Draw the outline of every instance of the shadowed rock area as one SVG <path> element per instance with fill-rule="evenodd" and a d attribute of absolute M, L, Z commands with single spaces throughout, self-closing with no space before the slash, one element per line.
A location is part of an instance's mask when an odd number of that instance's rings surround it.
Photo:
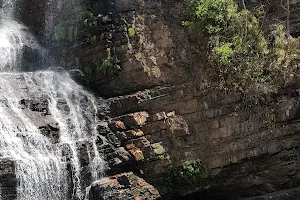
<path fill-rule="evenodd" d="M 16 199 L 17 193 L 17 181 L 16 176 L 14 172 L 15 169 L 14 162 L 10 160 L 6 159 L 1 159 L 0 162 L 0 198 L 6 200 L 12 200 Z"/>

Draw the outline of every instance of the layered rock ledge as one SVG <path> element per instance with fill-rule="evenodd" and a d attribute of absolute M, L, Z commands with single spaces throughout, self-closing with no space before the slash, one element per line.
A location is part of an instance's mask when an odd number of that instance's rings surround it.
<path fill-rule="evenodd" d="M 128 173 L 119 174 L 114 176 L 103 178 L 98 181 L 94 182 L 91 186 L 90 193 L 90 200 L 108 200 L 112 199 L 117 200 L 142 200 L 159 199 L 160 195 L 158 191 L 154 187 L 135 175 L 132 172 Z"/>

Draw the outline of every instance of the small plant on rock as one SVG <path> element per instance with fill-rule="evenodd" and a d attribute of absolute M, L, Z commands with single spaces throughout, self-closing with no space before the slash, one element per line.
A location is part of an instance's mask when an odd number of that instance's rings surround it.
<path fill-rule="evenodd" d="M 129 29 L 128 27 L 128 33 L 129 37 L 131 37 L 135 36 L 136 32 L 135 34 L 135 31 L 134 27 L 130 27 Z"/>
<path fill-rule="evenodd" d="M 112 62 L 111 49 L 109 48 L 106 49 L 107 53 L 107 57 L 102 61 L 101 69 L 104 75 L 107 74 L 108 69 L 113 66 Z"/>

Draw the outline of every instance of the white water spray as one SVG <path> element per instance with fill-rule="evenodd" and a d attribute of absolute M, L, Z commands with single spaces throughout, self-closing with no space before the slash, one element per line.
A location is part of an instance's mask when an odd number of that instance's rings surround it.
<path fill-rule="evenodd" d="M 97 107 L 95 98 L 72 80 L 67 72 L 59 71 L 51 71 L 23 73 L 15 73 L 21 70 L 22 57 L 24 46 L 29 47 L 38 51 L 43 51 L 25 26 L 14 20 L 15 0 L 4 0 L 0 12 L 0 73 L 0 108 L 0 159 L 9 159 L 15 162 L 15 172 L 18 180 L 17 195 L 17 200 L 62 200 L 73 199 L 79 200 L 84 199 L 85 194 L 81 179 L 82 168 L 78 151 L 78 143 L 87 141 L 90 143 L 89 164 L 92 180 L 99 178 L 99 171 L 103 170 L 105 164 L 97 149 L 96 140 Z M 50 131 L 40 132 L 48 126 L 55 130 L 55 135 Z"/>

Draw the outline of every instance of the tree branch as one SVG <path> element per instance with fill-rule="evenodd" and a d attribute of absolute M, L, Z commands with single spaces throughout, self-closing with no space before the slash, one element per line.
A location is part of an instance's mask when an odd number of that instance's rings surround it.
<path fill-rule="evenodd" d="M 281 0 L 281 6 L 286 12 L 287 16 L 286 23 L 287 35 L 290 36 L 290 22 L 289 24 L 290 16 L 290 0 L 286 0 L 287 7 L 284 6 L 283 0 Z"/>
<path fill-rule="evenodd" d="M 244 10 L 245 9 L 246 11 L 246 7 L 245 0 L 242 0 L 242 5 Z"/>
<path fill-rule="evenodd" d="M 244 43 L 246 43 L 248 31 L 247 25 L 248 27 L 248 12 L 246 7 L 245 0 L 240 0 L 242 1 L 243 9 L 245 10 L 246 14 L 245 31 L 244 39 Z"/>
<path fill-rule="evenodd" d="M 287 0 L 287 35 L 290 36 L 290 0 Z"/>

